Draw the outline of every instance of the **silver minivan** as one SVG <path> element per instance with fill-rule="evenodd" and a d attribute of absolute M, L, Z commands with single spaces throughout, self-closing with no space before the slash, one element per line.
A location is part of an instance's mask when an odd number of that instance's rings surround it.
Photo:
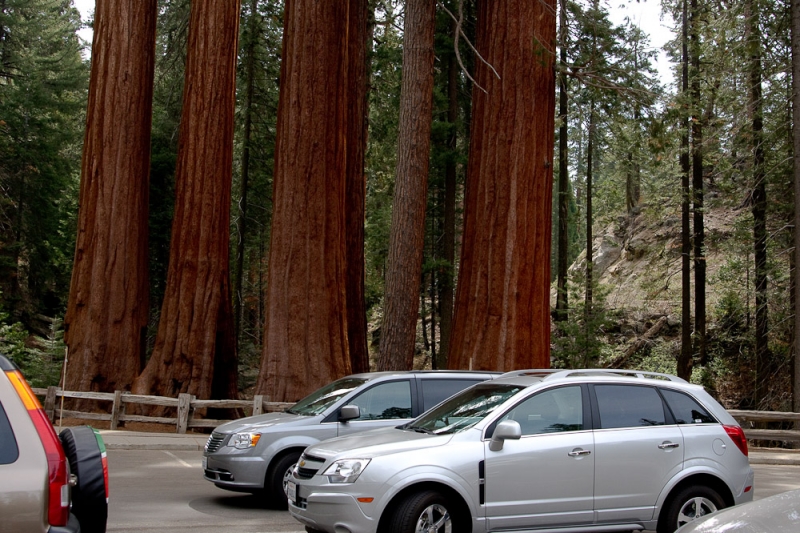
<path fill-rule="evenodd" d="M 214 430 L 205 447 L 202 460 L 205 479 L 224 489 L 243 492 L 264 493 L 266 503 L 275 507 L 286 507 L 286 484 L 292 469 L 305 448 L 322 440 L 378 428 L 403 424 L 452 395 L 474 384 L 500 376 L 498 372 L 437 371 L 410 371 L 406 372 L 375 372 L 351 375 L 328 384 L 298 402 L 285 412 L 263 414 L 244 418 L 221 425 Z"/>
<path fill-rule="evenodd" d="M 313 532 L 342 533 L 420 533 L 512 531 L 627 531 L 649 529 L 670 533 L 695 517 L 753 499 L 753 472 L 749 464 L 747 443 L 741 427 L 704 389 L 673 376 L 641 372 L 589 370 L 551 371 L 515 371 L 495 380 L 471 387 L 403 426 L 324 441 L 305 450 L 288 484 L 291 514 Z"/>

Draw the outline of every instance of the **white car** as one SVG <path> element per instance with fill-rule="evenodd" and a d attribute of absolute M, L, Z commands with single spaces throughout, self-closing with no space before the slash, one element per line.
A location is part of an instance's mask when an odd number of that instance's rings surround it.
<path fill-rule="evenodd" d="M 450 398 L 407 424 L 322 442 L 306 448 L 288 484 L 289 512 L 312 532 L 343 533 L 459 533 L 501 531 L 627 531 L 648 529 L 671 533 L 686 522 L 707 512 L 752 500 L 754 479 L 744 432 L 734 419 L 702 388 L 673 376 L 641 372 L 588 370 L 552 371 L 518 371 L 474 386 Z"/>
<path fill-rule="evenodd" d="M 678 533 L 795 533 L 800 532 L 800 490 L 793 490 L 727 509 L 706 516 L 691 522 L 680 529 Z"/>

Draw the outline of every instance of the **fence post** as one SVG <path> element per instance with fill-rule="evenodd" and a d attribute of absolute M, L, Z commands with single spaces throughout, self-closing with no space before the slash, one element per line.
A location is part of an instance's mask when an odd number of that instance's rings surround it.
<path fill-rule="evenodd" d="M 55 423 L 55 408 L 57 392 L 59 388 L 55 386 L 48 386 L 45 400 L 44 409 L 51 423 Z"/>
<path fill-rule="evenodd" d="M 116 430 L 118 427 L 120 415 L 122 407 L 122 400 L 121 402 L 122 390 L 115 390 L 114 394 L 114 398 L 112 408 L 110 426 L 110 430 Z"/>
<path fill-rule="evenodd" d="M 255 395 L 253 401 L 253 415 L 263 414 L 263 395 Z"/>
<path fill-rule="evenodd" d="M 188 426 L 189 416 L 191 409 L 191 401 L 193 396 L 187 393 L 180 393 L 178 397 L 178 420 L 177 433 L 182 434 L 186 433 Z"/>

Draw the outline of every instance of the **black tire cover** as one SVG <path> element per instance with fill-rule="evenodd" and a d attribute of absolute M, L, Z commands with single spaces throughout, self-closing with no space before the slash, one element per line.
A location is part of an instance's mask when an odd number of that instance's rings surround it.
<path fill-rule="evenodd" d="M 102 442 L 102 437 L 89 426 L 77 426 L 63 429 L 59 436 L 72 473 L 77 476 L 77 484 L 72 490 L 72 511 L 79 521 L 82 533 L 105 533 L 108 513 L 108 506 L 106 482 L 106 477 L 104 473 L 104 462 L 105 448 Z"/>

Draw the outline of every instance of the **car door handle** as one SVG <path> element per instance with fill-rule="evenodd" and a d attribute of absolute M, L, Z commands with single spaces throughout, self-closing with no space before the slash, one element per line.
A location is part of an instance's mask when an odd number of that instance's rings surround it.
<path fill-rule="evenodd" d="M 665 442 L 657 446 L 660 449 L 668 449 L 677 448 L 679 447 L 679 443 L 667 442 Z"/>
<path fill-rule="evenodd" d="M 576 457 L 588 455 L 592 452 L 590 450 L 576 449 L 568 453 L 568 456 L 572 457 Z"/>

